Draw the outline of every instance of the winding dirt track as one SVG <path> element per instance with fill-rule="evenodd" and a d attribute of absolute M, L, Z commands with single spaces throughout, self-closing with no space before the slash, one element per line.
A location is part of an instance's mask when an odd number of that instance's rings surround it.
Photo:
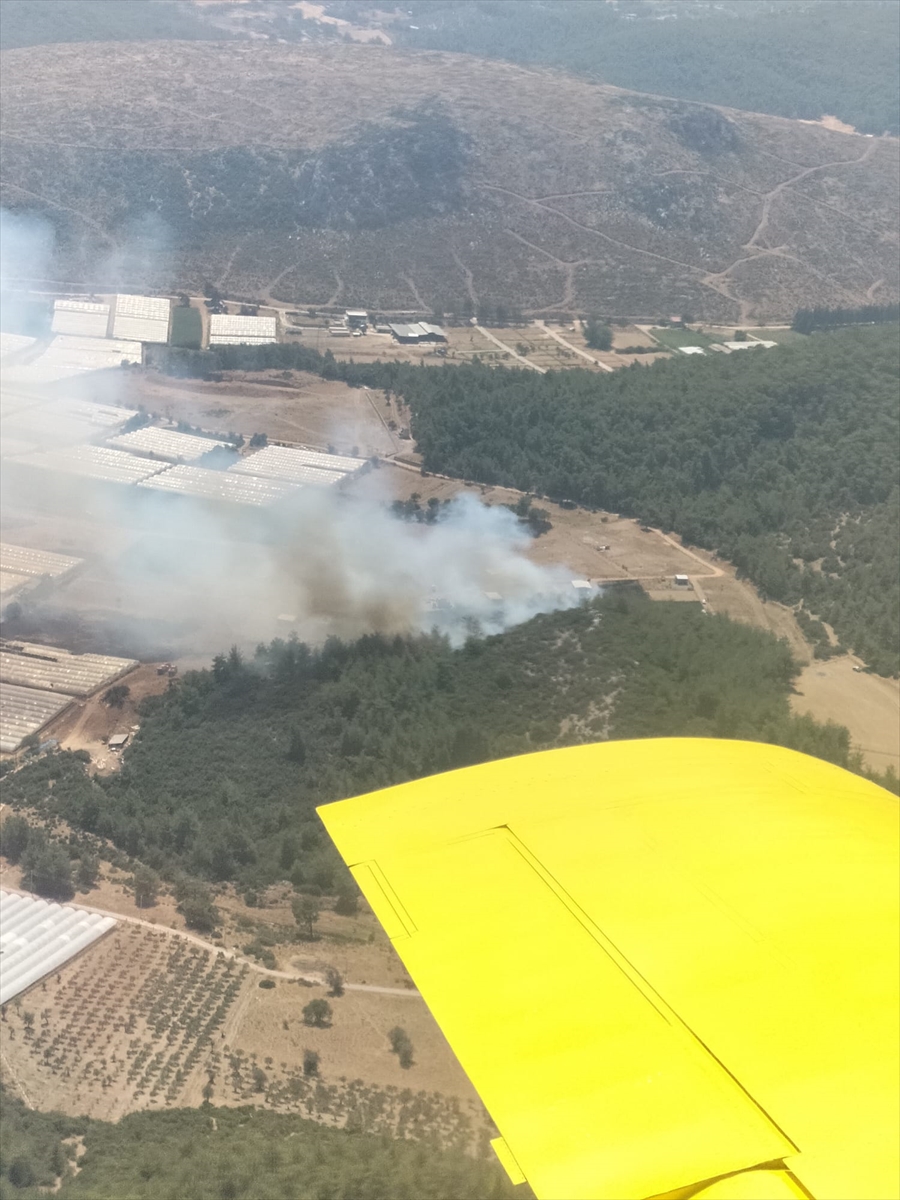
<path fill-rule="evenodd" d="M 168 928 L 150 921 L 74 902 L 65 902 L 67 907 L 112 918 L 117 921 L 139 926 L 190 942 L 215 955 L 223 955 L 238 962 L 259 975 L 279 979 L 298 980 L 324 987 L 327 982 L 320 974 L 274 970 L 263 967 L 233 950 L 221 947 L 185 931 Z M 345 981 L 343 985 L 345 991 L 357 991 L 399 996 L 421 996 L 415 989 L 385 987 L 374 985 L 349 983 Z M 33 893 L 4 883 L 2 890 L 33 898 L 41 899 Z"/>

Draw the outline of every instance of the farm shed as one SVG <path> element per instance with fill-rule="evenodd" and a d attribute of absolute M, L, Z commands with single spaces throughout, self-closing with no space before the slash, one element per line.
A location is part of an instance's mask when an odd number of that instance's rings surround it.
<path fill-rule="evenodd" d="M 420 340 L 439 342 L 447 342 L 447 336 L 445 332 L 440 326 L 425 322 L 418 322 L 418 328 L 422 331 Z"/>
<path fill-rule="evenodd" d="M 348 326 L 352 329 L 360 329 L 365 330 L 369 323 L 368 313 L 364 310 L 356 310 L 348 309 L 345 313 L 345 319 Z"/>
<path fill-rule="evenodd" d="M 0 751 L 10 753 L 16 750 L 25 738 L 38 732 L 72 703 L 73 697 L 0 682 Z"/>
<path fill-rule="evenodd" d="M 722 344 L 730 351 L 749 349 L 755 347 L 771 348 L 777 344 L 773 341 L 769 341 L 761 339 L 755 339 L 744 341 L 727 341 Z"/>
<path fill-rule="evenodd" d="M 176 494 L 261 507 L 269 506 L 287 497 L 297 490 L 296 486 L 283 480 L 235 475 L 230 471 L 218 471 L 187 465 L 177 465 L 162 473 L 139 482 L 138 486 Z"/>
<path fill-rule="evenodd" d="M 25 576 L 36 577 L 49 576 L 55 579 L 59 579 L 69 574 L 83 564 L 82 559 L 66 555 L 0 542 L 0 570 Z"/>
<path fill-rule="evenodd" d="M 49 470 L 109 482 L 136 483 L 166 469 L 165 465 L 105 446 L 77 445 L 22 457 L 15 461 L 20 464 L 44 470 Z"/>
<path fill-rule="evenodd" d="M 245 316 L 229 314 L 213 314 L 210 318 L 209 345 L 248 344 L 262 344 L 276 342 L 276 317 Z"/>
<path fill-rule="evenodd" d="M 676 574 L 674 577 L 675 586 L 686 587 L 690 587 L 690 579 L 688 575 L 684 574 Z"/>
<path fill-rule="evenodd" d="M 118 733 L 109 737 L 107 745 L 110 750 L 115 751 L 122 751 L 129 740 L 129 733 Z"/>
<path fill-rule="evenodd" d="M 5 1004 L 79 953 L 116 925 L 116 919 L 82 909 L 62 905 L 0 889 L 0 961 L 3 967 L 0 982 L 0 1004 Z"/>
<path fill-rule="evenodd" d="M 417 344 L 421 338 L 421 332 L 417 324 L 397 324 L 391 323 L 389 327 L 391 333 L 397 343 L 406 344 Z"/>
<path fill-rule="evenodd" d="M 392 324 L 388 327 L 397 342 L 413 344 L 423 341 L 436 342 L 446 342 L 447 338 L 443 328 L 427 322 L 417 322 L 406 324 Z"/>
<path fill-rule="evenodd" d="M 120 294 L 116 296 L 112 330 L 112 337 L 133 341 L 155 343 L 164 343 L 168 342 L 171 301 L 163 297 Z"/>
<path fill-rule="evenodd" d="M 229 469 L 230 473 L 286 480 L 294 483 L 329 486 L 339 482 L 363 465 L 362 461 L 280 446 L 269 446 L 253 454 L 245 457 Z M 354 467 L 348 470 L 347 463 L 353 463 Z"/>
<path fill-rule="evenodd" d="M 217 447 L 232 449 L 231 444 L 215 439 L 186 434 L 176 431 L 153 426 L 146 426 L 140 429 L 124 434 L 117 435 L 107 440 L 107 444 L 121 450 L 140 455 L 148 455 L 173 462 L 194 462 Z"/>
<path fill-rule="evenodd" d="M 75 654 L 65 650 L 39 644 L 8 640 L 0 642 L 0 683 L 82 697 L 113 681 L 139 665 L 136 660 L 96 654 Z"/>
<path fill-rule="evenodd" d="M 76 300 L 55 300 L 51 329 L 52 333 L 78 336 L 103 338 L 107 337 L 110 308 L 110 304 Z"/>

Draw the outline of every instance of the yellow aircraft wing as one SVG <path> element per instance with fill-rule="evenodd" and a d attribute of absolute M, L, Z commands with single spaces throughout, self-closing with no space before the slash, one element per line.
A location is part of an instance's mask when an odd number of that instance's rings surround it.
<path fill-rule="evenodd" d="M 464 769 L 322 807 L 320 816 L 498 1127 L 497 1155 L 514 1181 L 528 1180 L 539 1200 L 712 1197 L 891 1198 L 900 1195 L 900 844 L 897 799 L 871 783 L 817 759 L 762 744 L 700 739 L 611 742 L 540 753 Z"/>

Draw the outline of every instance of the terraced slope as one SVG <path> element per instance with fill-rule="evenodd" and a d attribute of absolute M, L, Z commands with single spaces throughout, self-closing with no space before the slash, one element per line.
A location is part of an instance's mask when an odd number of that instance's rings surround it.
<path fill-rule="evenodd" d="M 358 303 L 389 310 L 504 303 L 535 312 L 589 310 L 636 316 L 686 312 L 707 320 L 785 319 L 799 306 L 887 302 L 898 298 L 897 140 L 844 134 L 789 120 L 630 93 L 556 73 L 450 54 L 399 52 L 384 47 L 160 42 L 41 46 L 2 54 L 3 204 L 47 216 L 57 228 L 60 251 L 51 273 L 62 280 L 128 287 L 198 287 L 207 279 L 233 294 L 309 303 Z"/>

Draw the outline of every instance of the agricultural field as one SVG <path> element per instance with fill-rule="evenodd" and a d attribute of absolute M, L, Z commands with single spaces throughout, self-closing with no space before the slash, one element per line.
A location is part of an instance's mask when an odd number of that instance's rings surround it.
<path fill-rule="evenodd" d="M 649 336 L 663 347 L 676 351 L 686 346 L 698 346 L 705 348 L 716 342 L 723 341 L 733 336 L 734 330 L 729 333 L 714 337 L 701 329 L 653 326 L 648 329 Z"/>
<path fill-rule="evenodd" d="M 326 996 L 324 978 L 308 968 L 269 971 L 201 942 L 125 920 L 95 947 L 3 1008 L 0 1047 L 8 1081 L 33 1106 L 114 1121 L 131 1111 L 198 1105 L 204 1099 L 223 1106 L 254 1104 L 358 1131 L 427 1140 L 449 1148 L 475 1150 L 495 1133 L 480 1102 L 417 992 L 350 983 L 341 996 L 330 997 L 331 1014 L 319 1028 L 308 1024 L 302 1011 L 311 999 Z M 413 1062 L 405 1070 L 391 1050 L 389 1031 L 402 1027 L 413 1044 Z M 393 955 L 383 944 L 373 953 Z"/>

